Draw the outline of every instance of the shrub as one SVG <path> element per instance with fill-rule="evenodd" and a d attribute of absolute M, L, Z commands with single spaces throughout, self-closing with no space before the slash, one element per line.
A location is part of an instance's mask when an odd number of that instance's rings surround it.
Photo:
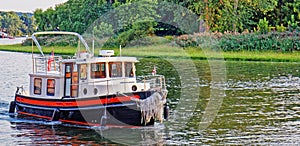
<path fill-rule="evenodd" d="M 187 35 L 183 35 L 176 38 L 176 42 L 179 46 L 184 47 L 202 47 L 216 49 L 220 49 L 224 51 L 267 51 L 267 50 L 287 52 L 296 51 L 300 51 L 300 32 L 272 32 L 267 34 L 249 33 L 235 34 L 231 33 L 227 33 L 223 34 L 219 33 L 201 34 Z"/>
<path fill-rule="evenodd" d="M 260 19 L 258 23 L 257 27 L 259 31 L 259 32 L 263 33 L 267 33 L 269 31 L 269 27 L 268 24 L 269 26 L 268 22 L 269 23 L 266 19 L 265 17 L 264 19 Z"/>
<path fill-rule="evenodd" d="M 155 22 L 149 21 L 138 21 L 132 25 L 132 28 L 126 31 L 119 33 L 119 34 L 112 37 L 102 46 L 105 48 L 115 48 L 120 46 L 118 45 L 122 45 L 124 47 L 128 45 L 131 41 L 138 40 L 144 38 L 149 35 L 153 35 L 154 31 L 154 25 L 156 25 Z"/>
<path fill-rule="evenodd" d="M 288 29 L 284 26 L 283 25 L 282 23 L 279 27 L 279 25 L 276 26 L 276 31 L 280 32 L 284 32 Z"/>
<path fill-rule="evenodd" d="M 172 41 L 175 39 L 173 38 L 175 37 L 171 36 L 167 35 L 169 36 L 164 36 L 165 39 Z"/>
<path fill-rule="evenodd" d="M 296 23 L 299 23 L 295 20 L 295 16 L 293 15 L 291 15 L 291 19 L 292 20 L 288 21 L 288 27 L 290 31 L 294 31 L 297 30 L 298 26 L 298 24 Z"/>
<path fill-rule="evenodd" d="M 54 36 L 48 35 L 50 36 L 41 36 L 37 37 L 37 39 L 41 46 L 77 46 L 78 42 L 76 37 L 74 36 L 59 36 L 61 35 Z M 32 39 L 30 38 L 31 39 L 27 39 L 21 44 L 24 46 L 30 46 L 32 43 Z"/>

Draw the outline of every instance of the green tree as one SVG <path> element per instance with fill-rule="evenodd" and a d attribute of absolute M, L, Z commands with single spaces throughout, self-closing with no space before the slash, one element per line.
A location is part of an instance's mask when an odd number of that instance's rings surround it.
<path fill-rule="evenodd" d="M 37 24 L 39 32 L 40 31 L 45 31 L 46 29 L 46 21 L 43 21 L 47 18 L 44 17 L 43 10 L 41 9 L 36 9 L 34 12 L 34 16 L 36 20 L 36 24 Z"/>
<path fill-rule="evenodd" d="M 128 3 L 118 2 L 118 6 L 112 11 L 99 19 L 103 22 L 97 22 L 94 24 L 101 24 L 104 22 L 110 25 L 114 29 L 115 35 L 106 42 L 105 47 L 117 47 L 120 45 L 125 46 L 131 42 L 129 41 L 137 40 L 142 38 L 148 35 L 154 35 L 154 29 L 157 24 L 156 20 L 160 17 L 157 13 L 157 2 L 150 0 L 143 0 L 138 2 L 132 1 L 125 1 Z"/>
<path fill-rule="evenodd" d="M 7 12 L 2 15 L 3 19 L 2 17 L 2 28 L 5 29 L 8 34 L 14 36 L 18 36 L 22 35 L 21 28 L 23 28 L 23 23 L 19 17 L 15 12 Z"/>
<path fill-rule="evenodd" d="M 295 17 L 295 22 L 300 21 L 300 1 L 298 0 L 278 0 L 274 9 L 273 10 L 268 12 L 265 16 L 270 22 L 270 25 L 274 26 L 278 26 L 282 25 L 284 26 L 288 26 L 288 22 L 292 19 L 291 15 L 294 15 Z"/>
<path fill-rule="evenodd" d="M 36 31 L 37 28 L 35 27 L 37 27 L 35 22 L 35 18 L 34 17 L 30 17 L 28 14 L 22 14 L 24 15 L 20 16 L 20 18 L 23 22 L 24 26 L 23 24 L 22 32 L 25 34 L 29 35 Z"/>
<path fill-rule="evenodd" d="M 112 25 L 104 22 L 101 22 L 100 24 L 93 27 L 94 36 L 100 37 L 100 38 L 112 36 L 114 33 L 114 29 L 113 31 Z"/>
<path fill-rule="evenodd" d="M 109 6 L 106 0 L 70 0 L 66 2 L 66 3 L 58 5 L 54 8 L 50 8 L 45 11 L 38 9 L 34 12 L 34 15 L 37 21 L 38 26 L 39 30 L 43 31 L 46 30 L 55 30 L 58 28 L 61 30 L 70 31 L 74 31 L 79 33 L 83 33 L 87 28 L 90 25 L 99 17 L 109 9 Z"/>
<path fill-rule="evenodd" d="M 284 26 L 286 27 L 293 22 L 293 27 L 299 27 L 300 17 L 300 0 L 266 0 L 264 1 L 258 0 L 189 0 L 70 0 L 65 3 L 58 5 L 54 8 L 50 8 L 45 11 L 38 9 L 33 13 L 36 20 L 39 30 L 54 30 L 59 27 L 60 30 L 73 31 L 82 33 L 100 17 L 106 18 L 105 23 L 110 24 L 116 31 L 119 34 L 128 30 L 132 29 L 133 25 L 137 20 L 145 22 L 154 21 L 160 19 L 174 21 L 190 22 L 190 16 L 186 15 L 182 10 L 166 6 L 164 9 L 170 12 L 170 17 L 166 14 L 161 13 L 157 7 L 157 4 L 169 2 L 188 8 L 192 12 L 198 15 L 199 20 L 197 25 L 202 26 L 198 23 L 204 21 L 206 31 L 215 31 L 224 32 L 226 31 L 241 32 L 245 30 L 254 30 L 257 26 L 260 20 L 266 18 L 269 22 L 269 26 Z M 160 22 L 153 25 L 153 28 L 177 31 L 171 24 L 165 25 Z M 110 16 L 105 16 L 105 13 L 113 9 L 114 9 Z M 195 30 L 184 33 L 191 33 Z M 179 26 L 183 28 L 187 26 Z M 174 27 L 177 27 L 174 22 Z M 102 22 L 95 22 L 100 24 Z M 194 23 L 192 27 L 194 29 Z"/>
<path fill-rule="evenodd" d="M 298 0 L 293 0 L 289 1 L 287 0 L 283 5 L 282 12 L 283 10 L 284 14 L 283 19 L 286 24 L 287 22 L 286 26 L 287 26 L 291 29 L 289 30 L 293 30 L 297 29 L 298 26 L 299 28 L 300 20 L 300 1 Z"/>

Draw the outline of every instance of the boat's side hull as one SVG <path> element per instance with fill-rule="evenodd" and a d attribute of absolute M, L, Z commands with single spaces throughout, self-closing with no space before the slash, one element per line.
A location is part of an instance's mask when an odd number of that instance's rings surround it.
<path fill-rule="evenodd" d="M 102 97 L 93 97 L 85 99 L 65 98 L 57 100 L 51 99 L 38 99 L 26 96 L 16 95 L 15 99 L 16 109 L 18 116 L 25 117 L 33 117 L 45 119 L 53 121 L 60 121 L 65 123 L 94 126 L 114 125 L 123 126 L 136 126 L 153 125 L 155 120 L 152 120 L 146 124 L 141 120 L 141 112 L 139 108 L 135 102 L 130 99 L 133 98 L 145 98 L 152 94 L 149 92 L 140 92 L 142 93 L 137 93 L 127 96 L 120 96 L 114 95 Z"/>

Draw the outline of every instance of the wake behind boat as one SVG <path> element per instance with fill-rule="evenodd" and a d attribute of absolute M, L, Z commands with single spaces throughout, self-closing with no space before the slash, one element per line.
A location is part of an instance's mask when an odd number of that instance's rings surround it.
<path fill-rule="evenodd" d="M 136 69 L 135 64 L 139 61 L 134 57 L 113 57 L 114 53 L 112 50 L 101 50 L 99 57 L 95 57 L 93 52 L 91 52 L 87 44 L 81 35 L 73 32 L 38 32 L 33 34 L 32 38 L 39 50 L 41 54 L 37 56 L 33 54 L 32 63 L 33 61 L 33 70 L 29 77 L 30 81 L 29 90 L 25 91 L 22 87 L 18 87 L 16 92 L 14 101 L 11 102 L 9 112 L 12 116 L 16 112 L 19 117 L 31 117 L 40 118 L 52 121 L 59 121 L 63 123 L 96 126 L 118 125 L 125 126 L 123 125 L 136 126 L 153 125 L 155 121 L 163 121 L 163 113 L 167 114 L 166 100 L 167 92 L 164 76 L 155 74 L 139 77 L 136 76 Z M 72 35 L 78 37 L 78 49 L 75 56 L 65 59 L 60 56 L 55 56 L 53 52 L 50 56 L 44 55 L 43 50 L 36 37 L 38 35 L 54 35 Z M 80 50 L 80 44 L 84 45 L 84 50 Z"/>

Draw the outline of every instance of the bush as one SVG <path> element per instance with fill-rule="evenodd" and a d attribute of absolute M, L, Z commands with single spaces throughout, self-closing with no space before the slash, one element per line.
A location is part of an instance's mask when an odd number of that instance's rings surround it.
<path fill-rule="evenodd" d="M 196 47 L 197 45 L 197 43 L 195 37 L 194 37 L 191 35 L 182 35 L 178 37 L 177 36 L 176 43 L 181 47 Z"/>
<path fill-rule="evenodd" d="M 264 19 L 260 19 L 257 26 L 258 27 L 258 31 L 265 34 L 266 33 L 269 31 L 269 24 L 267 23 L 269 23 L 266 19 L 265 17 Z"/>
<path fill-rule="evenodd" d="M 217 33 L 205 34 L 183 35 L 176 38 L 176 42 L 179 46 L 184 47 L 202 47 L 206 43 L 206 48 L 219 49 L 226 51 L 269 51 L 267 50 L 286 52 L 296 51 L 300 51 L 300 32 L 271 32 L 273 33 L 261 34 L 253 33 L 237 34 L 229 33 L 223 34 Z"/>
<path fill-rule="evenodd" d="M 167 35 L 169 36 L 164 36 L 165 39 L 172 41 L 175 39 L 173 38 L 175 37 L 171 36 Z"/>
<path fill-rule="evenodd" d="M 50 36 L 43 36 L 37 37 L 37 39 L 41 46 L 77 46 L 78 42 L 78 39 L 74 36 L 54 36 L 48 35 Z M 31 46 L 32 44 L 32 39 L 30 38 L 26 39 L 22 44 L 24 46 Z"/>
<path fill-rule="evenodd" d="M 282 23 L 279 27 L 279 25 L 276 26 L 276 31 L 280 32 L 284 32 L 288 29 L 284 26 L 283 25 Z"/>
<path fill-rule="evenodd" d="M 122 45 L 123 47 L 127 46 L 130 42 L 135 40 L 139 40 L 146 37 L 146 36 L 153 35 L 154 33 L 154 27 L 156 24 L 155 22 L 149 21 L 138 21 L 132 25 L 131 29 L 128 30 L 120 33 L 120 34 L 114 36 L 107 41 L 103 46 L 105 48 L 115 48 L 120 46 L 118 45 Z"/>
<path fill-rule="evenodd" d="M 224 34 L 222 34 L 217 32 L 215 33 L 196 33 L 192 35 L 186 35 L 188 34 L 182 35 L 180 36 L 175 39 L 176 44 L 180 46 L 181 47 L 199 47 L 203 45 L 204 44 L 208 44 L 206 43 L 211 42 L 212 39 L 217 40 Z"/>

